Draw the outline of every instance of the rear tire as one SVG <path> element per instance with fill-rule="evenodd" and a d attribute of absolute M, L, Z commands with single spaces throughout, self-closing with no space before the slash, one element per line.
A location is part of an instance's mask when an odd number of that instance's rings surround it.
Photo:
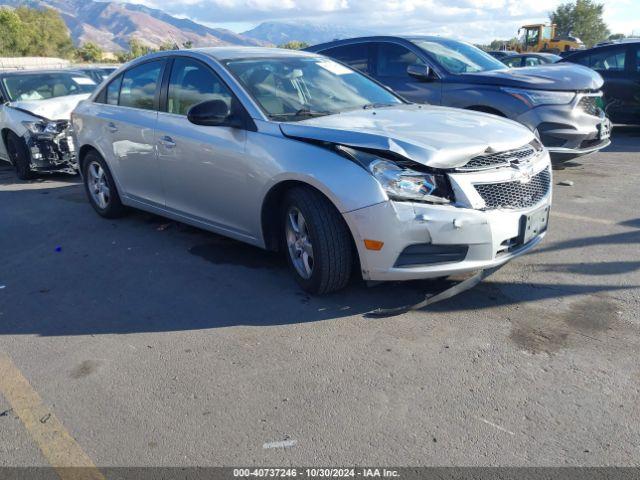
<path fill-rule="evenodd" d="M 346 223 L 334 206 L 320 193 L 310 188 L 296 187 L 286 193 L 282 207 L 282 228 L 284 249 L 290 269 L 303 289 L 314 294 L 322 294 L 343 289 L 348 283 L 351 275 L 354 257 L 351 236 Z"/>
<path fill-rule="evenodd" d="M 114 180 L 106 163 L 102 157 L 95 151 L 91 151 L 86 154 L 82 163 L 83 167 L 83 181 L 86 193 L 90 203 L 99 215 L 106 218 L 117 218 L 123 216 L 126 212 L 126 208 L 122 203 L 117 190 Z"/>
<path fill-rule="evenodd" d="M 30 156 L 26 147 L 24 140 L 12 132 L 8 132 L 6 136 L 6 146 L 7 152 L 16 171 L 18 178 L 22 180 L 28 180 L 34 178 L 35 174 L 31 169 L 30 162 Z"/>

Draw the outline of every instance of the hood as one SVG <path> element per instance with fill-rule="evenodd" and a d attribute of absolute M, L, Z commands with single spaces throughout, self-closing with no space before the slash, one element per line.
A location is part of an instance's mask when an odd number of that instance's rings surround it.
<path fill-rule="evenodd" d="M 42 100 L 26 100 L 10 102 L 8 106 L 19 109 L 49 120 L 69 120 L 71 113 L 80 101 L 89 98 L 90 94 L 65 96 Z"/>
<path fill-rule="evenodd" d="M 454 81 L 465 83 L 492 85 L 531 89 L 565 91 L 578 91 L 599 90 L 603 84 L 603 80 L 600 74 L 589 68 L 580 65 L 570 64 L 548 64 L 550 65 L 462 74 L 457 76 Z"/>
<path fill-rule="evenodd" d="M 296 122 L 279 124 L 283 134 L 290 137 L 328 142 L 348 146 L 393 152 L 414 161 L 433 168 L 454 168 L 464 165 L 470 158 L 485 153 L 505 151 L 521 147 L 535 138 L 532 132 L 518 123 L 492 115 L 453 108 L 424 105 L 402 105 L 369 110 L 357 110 Z"/>

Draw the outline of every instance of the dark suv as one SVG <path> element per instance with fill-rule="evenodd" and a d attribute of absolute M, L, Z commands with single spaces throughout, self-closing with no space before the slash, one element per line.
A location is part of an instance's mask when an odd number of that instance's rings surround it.
<path fill-rule="evenodd" d="M 604 79 L 604 84 L 603 88 L 605 109 L 608 117 L 615 123 L 640 124 L 640 39 L 633 41 L 617 42 L 596 47 L 566 56 L 562 61 L 580 64 L 596 70 Z"/>
<path fill-rule="evenodd" d="M 511 69 L 473 45 L 445 38 L 420 36 L 410 37 L 377 36 L 341 40 L 310 47 L 306 50 L 327 55 L 363 71 L 410 101 L 470 109 L 503 116 L 523 124 L 536 133 L 555 159 L 567 159 L 593 152 L 609 145 L 610 123 L 600 106 L 602 78 L 593 70 L 576 65 L 551 65 L 527 68 Z"/>

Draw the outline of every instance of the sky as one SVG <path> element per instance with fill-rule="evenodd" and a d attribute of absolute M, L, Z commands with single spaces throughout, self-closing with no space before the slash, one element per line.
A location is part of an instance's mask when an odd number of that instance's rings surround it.
<path fill-rule="evenodd" d="M 222 27 L 241 32 L 252 28 L 263 21 L 309 21 L 327 24 L 356 27 L 360 29 L 370 29 L 376 33 L 435 34 L 452 37 L 472 42 L 485 43 L 497 38 L 506 39 L 515 36 L 519 26 L 528 23 L 545 22 L 549 15 L 563 0 L 170 0 L 128 0 L 132 3 L 140 3 L 160 9 L 176 16 L 185 17 L 210 26 Z M 640 34 L 640 0 L 600 0 L 605 6 L 604 18 L 613 33 Z"/>

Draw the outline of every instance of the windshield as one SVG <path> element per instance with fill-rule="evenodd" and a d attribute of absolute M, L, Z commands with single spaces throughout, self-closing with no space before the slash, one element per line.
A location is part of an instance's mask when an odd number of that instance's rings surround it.
<path fill-rule="evenodd" d="M 97 84 L 92 79 L 82 74 L 61 72 L 59 73 L 45 73 L 23 74 L 8 76 L 2 79 L 5 88 L 11 101 L 34 100 L 42 100 L 64 96 L 92 93 Z"/>
<path fill-rule="evenodd" d="M 372 106 L 394 105 L 404 103 L 398 97 L 359 73 L 343 65 L 326 58 L 282 58 L 271 58 L 232 60 L 225 62 L 228 68 L 251 94 L 270 118 L 280 121 L 295 121 L 315 116 L 335 114 L 343 111 Z"/>
<path fill-rule="evenodd" d="M 475 46 L 462 42 L 442 39 L 432 40 L 413 39 L 412 42 L 424 50 L 434 58 L 447 72 L 455 74 L 472 73 L 496 70 L 502 70 L 507 68 L 504 64 L 490 55 Z"/>

